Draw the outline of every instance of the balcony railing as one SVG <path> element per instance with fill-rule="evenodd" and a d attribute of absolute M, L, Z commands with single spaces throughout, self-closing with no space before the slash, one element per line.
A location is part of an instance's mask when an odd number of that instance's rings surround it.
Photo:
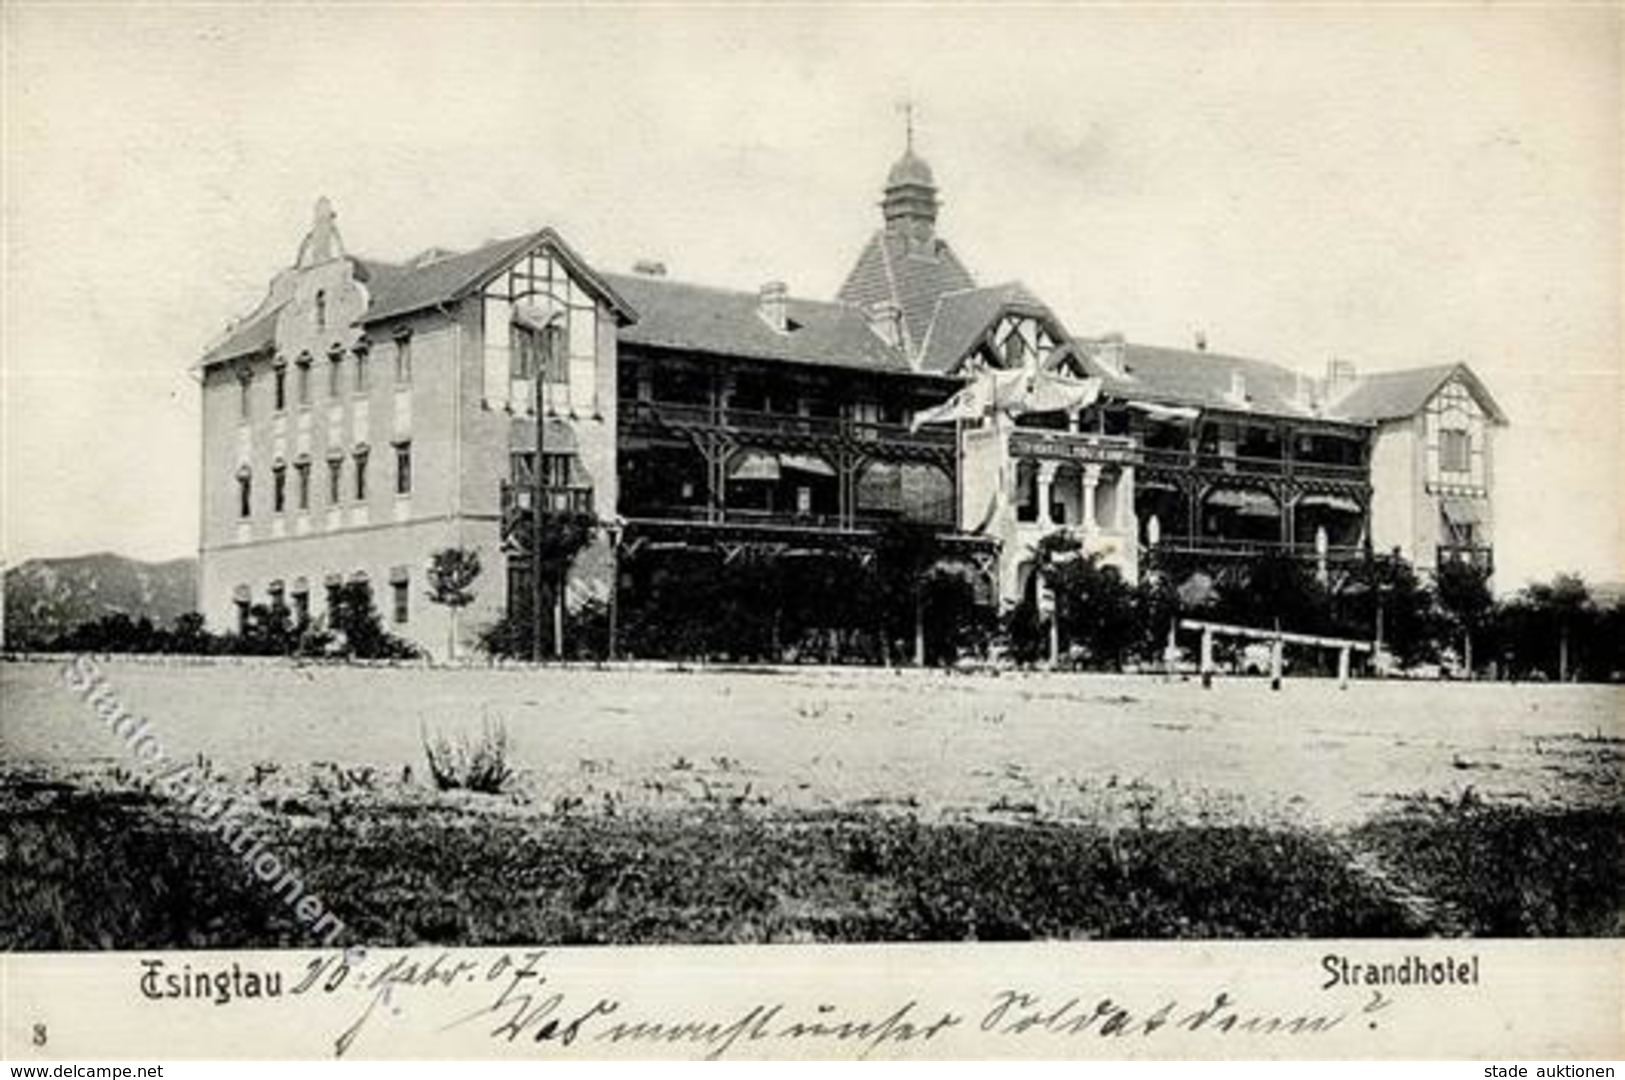
<path fill-rule="evenodd" d="M 1186 554 L 1225 557 L 1253 557 L 1269 554 L 1289 555 L 1308 560 L 1318 559 L 1319 550 L 1314 542 L 1288 542 L 1216 537 L 1165 536 L 1148 549 L 1152 554 Z M 1365 546 L 1357 544 L 1331 544 L 1325 549 L 1328 562 L 1346 562 L 1364 558 Z"/>
<path fill-rule="evenodd" d="M 1437 549 L 1437 565 L 1442 566 L 1452 563 L 1463 563 L 1484 571 L 1493 571 L 1493 549 L 1487 546 L 1471 545 L 1440 545 Z"/>
<path fill-rule="evenodd" d="M 1144 448 L 1139 453 L 1139 461 L 1147 466 L 1172 470 L 1213 473 L 1238 476 L 1279 478 L 1284 477 L 1317 478 L 1363 484 L 1369 480 L 1369 466 L 1290 458 L 1259 457 L 1203 451 L 1196 452 L 1177 450 Z"/>
<path fill-rule="evenodd" d="M 928 428 L 913 432 L 904 424 L 839 417 L 807 415 L 732 408 L 714 408 L 710 405 L 661 401 L 623 401 L 619 405 L 619 420 L 623 428 L 632 429 L 645 424 L 731 431 L 745 436 L 766 439 L 790 436 L 801 436 L 832 441 L 843 440 L 913 449 L 952 450 L 954 433 L 948 428 Z"/>
<path fill-rule="evenodd" d="M 900 513 L 857 512 L 844 518 L 835 513 L 728 507 L 712 511 L 701 504 L 646 505 L 623 507 L 622 514 L 629 520 L 705 523 L 720 525 L 815 531 L 872 531 L 891 523 L 910 519 Z M 951 529 L 952 521 L 938 520 L 931 523 Z"/>
<path fill-rule="evenodd" d="M 568 485 L 564 486 L 548 486 L 542 490 L 542 504 L 546 513 L 593 513 L 593 488 L 585 486 Z M 504 481 L 501 486 L 501 503 L 505 515 L 511 511 L 526 513 L 534 506 L 536 498 L 536 489 L 533 485 L 512 481 Z"/>

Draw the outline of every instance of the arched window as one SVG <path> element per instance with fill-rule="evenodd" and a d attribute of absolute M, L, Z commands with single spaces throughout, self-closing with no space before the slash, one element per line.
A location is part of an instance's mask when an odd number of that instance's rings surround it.
<path fill-rule="evenodd" d="M 352 453 L 354 461 L 354 496 L 356 501 L 364 502 L 368 497 L 368 472 L 369 448 L 363 444 L 356 447 Z"/>
<path fill-rule="evenodd" d="M 286 464 L 279 459 L 274 463 L 272 471 L 273 477 L 273 513 L 282 513 L 286 510 L 287 476 Z"/>
<path fill-rule="evenodd" d="M 318 290 L 315 295 L 315 320 L 317 329 L 325 329 L 327 325 L 327 299 L 325 290 Z"/>

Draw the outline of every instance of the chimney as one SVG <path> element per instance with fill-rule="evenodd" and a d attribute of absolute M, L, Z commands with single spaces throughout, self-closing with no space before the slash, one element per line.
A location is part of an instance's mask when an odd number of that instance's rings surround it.
<path fill-rule="evenodd" d="M 1246 381 L 1244 373 L 1238 369 L 1233 369 L 1230 373 L 1230 385 L 1227 397 L 1233 402 L 1239 405 L 1244 405 L 1248 403 Z"/>
<path fill-rule="evenodd" d="M 893 301 L 880 301 L 869 306 L 866 311 L 871 330 L 892 348 L 902 348 L 901 308 Z"/>
<path fill-rule="evenodd" d="M 759 293 L 759 313 L 762 318 L 774 331 L 782 334 L 788 332 L 789 324 L 787 309 L 787 287 L 783 281 L 771 281 L 761 286 Z"/>
<path fill-rule="evenodd" d="M 664 277 L 668 274 L 666 264 L 662 261 L 650 259 L 640 259 L 633 266 L 633 274 L 650 277 Z"/>
<path fill-rule="evenodd" d="M 1126 375 L 1126 342 L 1123 333 L 1114 331 L 1102 336 L 1096 343 L 1095 357 L 1113 376 L 1122 377 Z"/>
<path fill-rule="evenodd" d="M 1333 357 L 1328 361 L 1326 374 L 1325 397 L 1328 401 L 1340 396 L 1353 386 L 1358 378 L 1355 365 L 1350 361 Z"/>
<path fill-rule="evenodd" d="M 1317 413 L 1319 404 L 1316 398 L 1314 380 L 1301 372 L 1295 372 L 1294 377 L 1294 388 L 1293 401 L 1296 406 L 1306 412 Z"/>

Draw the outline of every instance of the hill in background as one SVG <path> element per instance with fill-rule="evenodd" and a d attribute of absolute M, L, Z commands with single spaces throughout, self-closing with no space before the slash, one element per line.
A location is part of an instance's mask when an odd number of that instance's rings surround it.
<path fill-rule="evenodd" d="M 33 559 L 6 571 L 4 581 L 4 633 L 6 647 L 35 647 L 77 626 L 119 612 L 136 620 L 147 618 L 156 626 L 168 626 L 177 616 L 197 609 L 197 560 L 189 557 L 151 564 L 108 552 L 67 558 Z"/>

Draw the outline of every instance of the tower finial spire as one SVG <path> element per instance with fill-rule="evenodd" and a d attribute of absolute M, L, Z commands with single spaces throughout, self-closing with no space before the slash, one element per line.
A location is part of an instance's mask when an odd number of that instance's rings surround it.
<path fill-rule="evenodd" d="M 909 236 L 912 242 L 923 245 L 932 239 L 938 206 L 937 191 L 931 167 L 914 152 L 915 108 L 913 100 L 906 98 L 897 105 L 905 118 L 906 149 L 888 173 L 882 207 L 888 231 Z"/>

